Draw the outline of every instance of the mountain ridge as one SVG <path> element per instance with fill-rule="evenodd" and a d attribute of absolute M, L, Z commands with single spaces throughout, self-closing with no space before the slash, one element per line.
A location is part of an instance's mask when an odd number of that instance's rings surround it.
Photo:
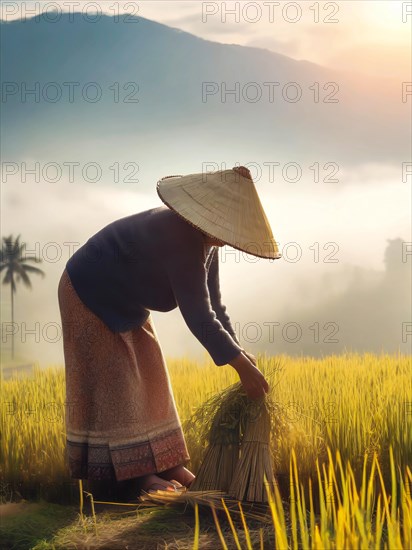
<path fill-rule="evenodd" d="M 214 42 L 185 31 L 139 16 L 136 24 L 115 23 L 112 16 L 104 15 L 95 24 L 85 20 L 77 11 L 70 23 L 71 14 L 62 14 L 61 20 L 55 23 L 34 19 L 1 22 L 2 83 L 15 83 L 17 93 L 2 97 L 2 132 L 7 132 L 9 142 L 2 146 L 4 155 L 22 159 L 30 149 L 35 156 L 46 157 L 59 146 L 78 155 L 83 155 L 84 146 L 78 146 L 83 136 L 90 143 L 105 133 L 119 136 L 119 147 L 126 151 L 131 139 L 145 148 L 143 135 L 162 135 L 165 125 L 175 128 L 175 139 L 184 143 L 185 128 L 202 128 L 199 144 L 208 133 L 226 136 L 214 145 L 239 141 L 251 147 L 252 157 L 261 154 L 266 158 L 275 149 L 282 158 L 289 158 L 292 153 L 303 159 L 335 160 L 351 164 L 374 162 L 398 163 L 408 158 L 410 131 L 406 120 L 407 106 L 400 104 L 397 79 L 364 78 L 318 65 L 306 60 L 296 60 L 264 48 Z M 85 83 L 96 82 L 104 93 L 100 101 L 91 102 L 78 95 L 72 103 L 63 82 L 78 82 L 77 90 Z M 54 82 L 59 86 L 62 97 L 58 102 L 44 101 L 44 86 Z M 27 86 L 42 85 L 39 101 L 21 101 L 25 81 Z M 289 101 L 296 91 L 303 95 L 299 101 Z M 250 128 L 258 129 L 257 138 L 251 135 Z M 115 83 L 120 100 L 115 102 Z M 262 95 L 255 102 L 253 93 Z M 390 105 L 391 109 L 382 109 L 382 105 Z M 40 138 L 33 143 L 34 133 Z M 133 82 L 137 88 L 133 95 Z M 131 97 L 139 101 L 128 102 Z"/>

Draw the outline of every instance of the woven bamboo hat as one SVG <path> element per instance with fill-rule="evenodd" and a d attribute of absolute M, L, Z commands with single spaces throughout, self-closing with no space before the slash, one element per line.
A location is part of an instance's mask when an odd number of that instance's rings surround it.
<path fill-rule="evenodd" d="M 164 177 L 157 182 L 157 193 L 165 204 L 188 222 L 210 237 L 216 238 L 233 247 L 254 256 L 271 259 L 277 259 L 281 257 L 269 223 L 261 203 L 249 170 L 244 167 L 234 167 L 233 169 L 211 172 L 191 174 L 184 176 L 178 175 Z"/>

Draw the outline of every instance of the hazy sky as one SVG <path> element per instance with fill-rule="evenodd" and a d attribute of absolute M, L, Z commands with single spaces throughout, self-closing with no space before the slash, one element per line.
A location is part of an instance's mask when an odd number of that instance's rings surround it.
<path fill-rule="evenodd" d="M 338 190 L 316 193 L 309 187 L 278 196 L 268 190 L 259 192 L 284 258 L 273 262 L 242 254 L 229 247 L 220 248 L 220 282 L 223 301 L 243 346 L 253 352 L 265 351 L 269 354 L 284 352 L 292 354 L 339 352 L 341 344 L 378 350 L 381 344 L 390 352 L 399 343 L 405 353 L 408 348 L 401 338 L 402 323 L 410 322 L 410 286 L 411 254 L 403 264 L 399 248 L 394 264 L 409 271 L 409 277 L 387 284 L 388 272 L 384 261 L 389 239 L 402 239 L 411 245 L 410 215 L 411 193 L 399 180 L 398 174 L 389 172 L 382 178 L 379 167 L 369 167 L 368 172 L 374 184 L 364 185 L 364 174 L 360 172 Z M 3 231 L 28 238 L 28 249 L 44 260 L 40 267 L 48 274 L 45 278 L 31 276 L 33 292 L 19 284 L 15 302 L 15 318 L 18 323 L 16 346 L 19 358 L 34 358 L 44 364 L 63 364 L 63 355 L 59 314 L 57 298 L 58 281 L 70 254 L 70 246 L 83 244 L 87 238 L 112 221 L 134 212 L 162 205 L 154 190 L 149 194 L 115 188 L 61 182 L 55 186 L 48 183 L 24 184 L 14 178 L 2 189 Z M 165 313 L 151 312 L 166 356 L 205 357 L 206 351 L 189 331 L 179 311 Z M 313 326 L 325 327 L 328 322 L 339 327 L 339 342 L 331 345 L 313 341 Z M 2 316 L 5 323 L 10 319 L 9 286 L 0 285 L 3 298 Z M 282 330 L 288 326 L 302 329 L 302 335 L 296 343 L 281 338 Z M 275 341 L 267 341 L 269 326 L 276 322 Z M 393 332 L 388 340 L 388 325 Z M 330 332 L 323 330 L 324 337 Z"/>
<path fill-rule="evenodd" d="M 57 9 L 65 11 L 83 11 L 86 15 L 101 12 L 117 15 L 125 11 L 175 27 L 213 41 L 265 48 L 298 60 L 306 60 L 330 67 L 384 76 L 394 76 L 410 81 L 411 67 L 411 38 L 412 10 L 411 2 L 396 0 L 348 0 L 336 2 L 313 2 L 308 0 L 297 2 L 271 1 L 249 2 L 226 2 L 181 0 L 177 1 L 108 1 L 64 0 L 60 2 L 24 2 L 20 3 L 2 0 L 2 18 L 6 20 L 22 17 L 30 17 L 31 10 L 38 14 L 46 5 L 48 10 Z"/>
<path fill-rule="evenodd" d="M 410 322 L 410 299 L 405 271 L 399 279 L 389 274 L 384 259 L 389 239 L 411 241 L 411 183 L 401 183 L 399 166 L 367 164 L 344 174 L 344 186 L 290 186 L 281 193 L 259 185 L 259 192 L 284 257 L 282 261 L 272 263 L 233 254 L 233 249 L 221 250 L 221 285 L 223 299 L 243 345 L 253 351 L 265 350 L 272 355 L 280 351 L 315 353 L 320 350 L 310 340 L 314 323 L 334 322 L 340 326 L 339 341 L 384 345 L 388 327 L 383 323 L 375 327 L 372 323 L 382 317 L 396 332 L 390 344 L 401 343 L 401 322 Z M 329 10 L 324 10 L 326 3 L 319 2 L 319 23 L 314 23 L 313 2 L 300 2 L 302 17 L 295 23 L 285 20 L 297 17 L 291 6 L 282 18 L 282 7 L 272 3 L 275 19 L 271 23 L 268 2 L 248 2 L 250 12 L 241 12 L 245 2 L 239 3 L 239 22 L 229 15 L 223 23 L 223 9 L 233 9 L 236 3 L 196 2 L 101 2 L 100 7 L 109 13 L 134 4 L 138 15 L 173 26 L 210 40 L 266 48 L 298 60 L 304 59 L 337 69 L 399 78 L 400 82 L 411 80 L 410 65 L 412 14 L 402 23 L 402 4 L 409 6 L 410 2 L 369 1 L 329 3 Z M 16 301 L 15 318 L 20 322 L 16 345 L 21 357 L 33 357 L 43 363 L 63 363 L 61 338 L 53 342 L 53 326 L 60 323 L 56 287 L 70 251 L 62 243 L 83 243 L 103 226 L 118 218 L 161 204 L 154 189 L 156 177 L 174 172 L 168 165 L 168 157 L 160 163 L 150 162 L 153 173 L 146 174 L 144 181 L 154 183 L 148 194 L 102 186 L 92 186 L 62 182 L 56 185 L 41 183 L 35 186 L 11 179 L 2 189 L 2 234 L 22 234 L 32 248 L 40 247 L 46 278 L 32 277 L 34 293 L 19 285 Z M 165 314 L 154 312 L 153 316 L 165 355 L 204 354 L 204 350 L 186 327 L 179 310 Z M 284 339 L 267 343 L 264 331 L 260 342 L 254 343 L 243 330 L 252 322 L 263 330 L 272 322 L 300 324 L 305 335 L 291 347 Z M 30 1 L 21 4 L 2 1 L 3 20 L 29 16 Z M 59 7 L 96 10 L 98 2 L 46 3 Z M 298 241 L 302 257 L 296 262 L 291 260 L 283 246 Z M 3 299 L 2 318 L 9 319 L 9 287 L 2 286 Z M 333 242 L 338 246 L 337 262 L 325 263 L 325 256 L 334 250 L 322 247 Z M 49 253 L 53 255 L 53 242 L 60 243 L 61 257 L 48 260 L 44 244 L 50 243 Z M 188 144 L 186 149 L 187 169 L 191 169 L 198 152 Z M 268 8 L 257 22 L 251 23 L 259 6 Z M 340 22 L 326 24 L 322 19 L 328 14 Z M 227 154 L 238 160 L 239 150 L 228 148 Z M 316 242 L 319 246 L 320 259 L 315 262 Z M 402 309 L 398 304 L 406 304 L 409 310 Z M 170 157 L 176 154 L 171 144 Z M 331 6 L 338 9 L 333 16 Z"/>

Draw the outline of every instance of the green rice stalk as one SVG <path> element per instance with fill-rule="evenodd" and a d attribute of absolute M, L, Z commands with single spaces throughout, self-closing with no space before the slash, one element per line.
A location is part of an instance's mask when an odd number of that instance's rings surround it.
<path fill-rule="evenodd" d="M 78 480 L 79 490 L 79 512 L 80 518 L 83 522 L 84 518 L 83 509 L 84 505 L 83 496 L 83 488 L 82 479 L 80 479 Z"/>
<path fill-rule="evenodd" d="M 228 550 L 222 531 L 218 518 L 215 508 L 212 503 L 211 508 L 212 512 L 218 534 L 222 547 L 223 550 Z"/>
<path fill-rule="evenodd" d="M 87 495 L 90 499 L 92 515 L 94 528 L 95 533 L 96 537 L 98 535 L 97 524 L 97 519 L 95 511 L 94 501 L 93 494 L 85 491 L 86 497 Z"/>
<path fill-rule="evenodd" d="M 274 486 L 274 491 L 271 490 L 265 476 L 265 485 L 267 489 L 268 500 L 275 534 L 277 547 L 282 548 L 289 548 L 287 537 L 287 532 L 284 511 L 281 497 L 277 485 Z"/>
<path fill-rule="evenodd" d="M 194 504 L 195 512 L 195 529 L 194 533 L 193 550 L 198 550 L 199 548 L 199 536 L 200 530 L 199 513 L 198 504 L 196 503 Z"/>
<path fill-rule="evenodd" d="M 233 536 L 234 541 L 236 545 L 236 550 L 242 550 L 240 544 L 238 535 L 229 510 L 223 498 L 221 500 L 222 504 L 227 516 L 229 523 Z"/>
<path fill-rule="evenodd" d="M 238 504 L 241 516 L 243 527 L 244 528 L 247 550 L 253 550 L 253 548 L 251 542 L 249 528 L 248 528 L 244 513 L 243 512 L 242 506 L 240 501 L 238 501 Z"/>

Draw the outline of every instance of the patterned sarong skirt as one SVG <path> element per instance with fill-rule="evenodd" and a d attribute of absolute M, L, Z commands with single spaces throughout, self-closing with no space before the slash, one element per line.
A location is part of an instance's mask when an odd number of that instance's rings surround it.
<path fill-rule="evenodd" d="M 176 407 L 168 371 L 152 320 L 151 315 L 142 326 L 126 332 L 114 333 L 91 311 L 82 303 L 72 284 L 65 269 L 59 282 L 58 295 L 62 326 L 66 381 L 65 423 L 66 427 L 66 448 L 71 477 L 79 479 L 123 481 L 151 473 L 158 473 L 178 465 L 187 463 L 189 456 Z"/>

